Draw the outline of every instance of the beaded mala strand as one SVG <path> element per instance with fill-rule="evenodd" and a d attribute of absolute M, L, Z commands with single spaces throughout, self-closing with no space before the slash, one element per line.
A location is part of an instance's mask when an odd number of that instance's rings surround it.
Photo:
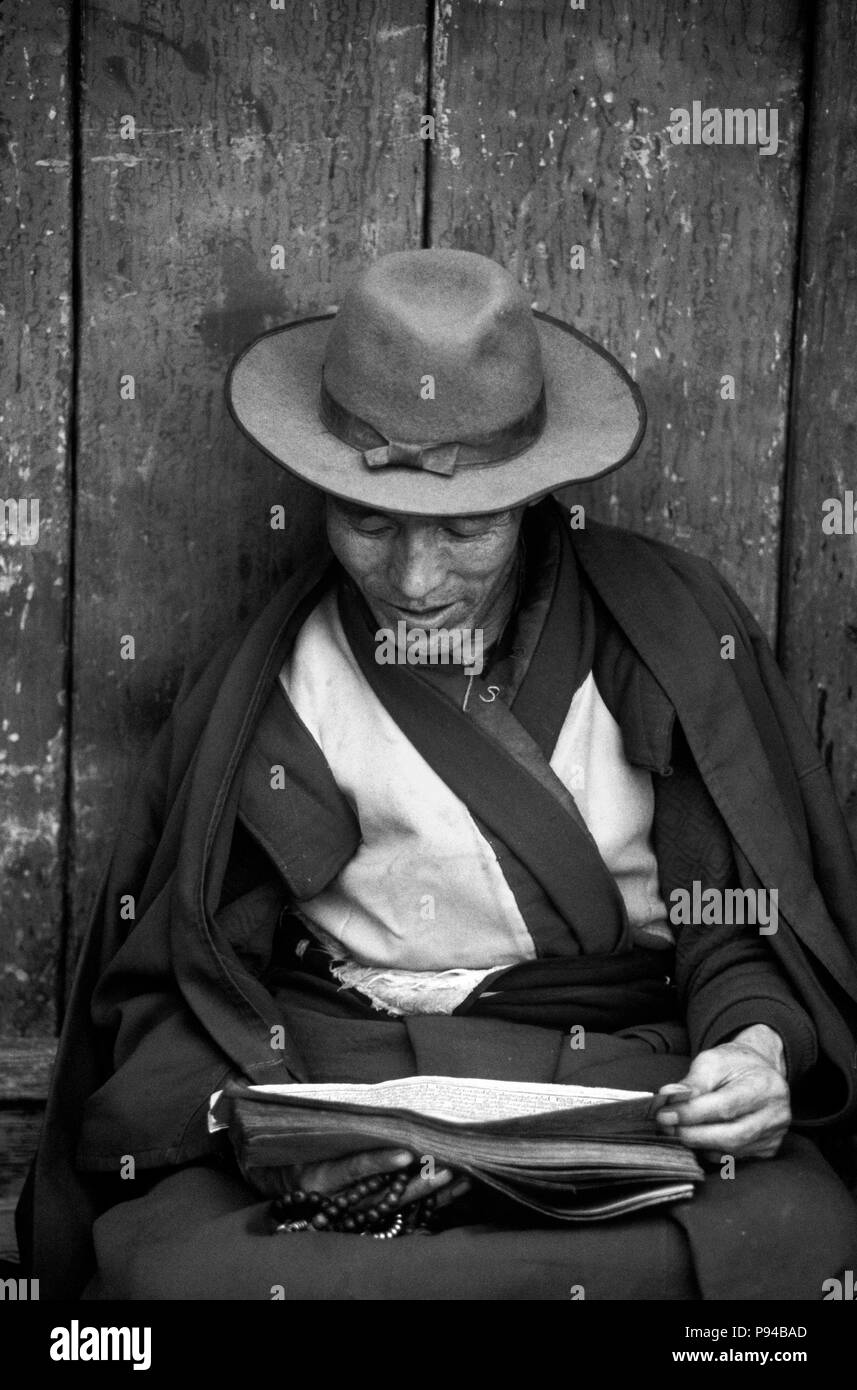
<path fill-rule="evenodd" d="M 408 1170 L 389 1178 L 375 1175 L 359 1181 L 337 1193 L 327 1194 L 299 1189 L 283 1194 L 272 1202 L 270 1210 L 275 1233 L 290 1233 L 308 1230 L 358 1234 L 380 1239 L 389 1239 L 427 1228 L 436 1205 L 434 1193 L 397 1211 L 396 1207 L 412 1175 Z M 364 1205 L 369 1198 L 376 1199 L 369 1206 Z"/>

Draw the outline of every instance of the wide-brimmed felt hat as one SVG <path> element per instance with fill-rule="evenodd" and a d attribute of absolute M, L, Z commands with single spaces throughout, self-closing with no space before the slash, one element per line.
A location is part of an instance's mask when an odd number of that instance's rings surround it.
<path fill-rule="evenodd" d="M 639 389 L 611 354 L 567 323 L 532 309 L 516 280 L 493 260 L 466 250 L 424 249 L 382 256 L 354 281 L 337 313 L 300 320 L 262 334 L 238 355 L 227 377 L 226 396 L 233 418 L 254 443 L 290 472 L 339 498 L 387 511 L 420 515 L 484 514 L 522 504 L 571 483 L 598 477 L 624 463 L 637 448 L 645 429 L 645 409 Z"/>

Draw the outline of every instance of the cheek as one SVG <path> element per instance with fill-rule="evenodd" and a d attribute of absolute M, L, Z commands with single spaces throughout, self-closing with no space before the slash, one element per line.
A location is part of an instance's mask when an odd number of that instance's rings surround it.
<path fill-rule="evenodd" d="M 376 568 L 378 563 L 377 544 L 354 532 L 351 528 L 339 523 L 334 519 L 329 519 L 327 528 L 328 540 L 334 555 L 345 570 L 355 581 L 360 582 Z"/>
<path fill-rule="evenodd" d="M 512 562 L 516 553 L 517 537 L 513 535 L 509 537 L 504 536 L 480 547 L 476 547 L 465 557 L 461 558 L 460 573 L 485 586 L 489 586 L 505 574 Z"/>
<path fill-rule="evenodd" d="M 372 586 L 373 578 L 383 577 L 389 569 L 390 559 L 387 545 L 378 539 L 370 539 L 353 531 L 339 531 L 333 534 L 328 530 L 328 540 L 336 558 L 357 587 L 364 590 Z"/>

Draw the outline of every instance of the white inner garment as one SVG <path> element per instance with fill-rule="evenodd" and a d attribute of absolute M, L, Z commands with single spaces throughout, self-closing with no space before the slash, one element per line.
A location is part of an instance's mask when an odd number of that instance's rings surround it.
<path fill-rule="evenodd" d="M 393 1013 L 450 1013 L 490 971 L 535 957 L 535 946 L 492 849 L 464 805 L 413 747 L 367 684 L 353 656 L 338 615 L 335 593 L 329 592 L 309 616 L 279 677 L 286 693 L 323 752 L 336 781 L 355 809 L 363 839 L 356 853 L 326 889 L 300 907 L 309 927 L 335 959 L 334 973 L 345 986 L 359 988 L 378 1007 Z M 591 674 L 574 696 L 550 764 L 572 793 L 625 902 L 632 927 L 667 921 L 650 840 L 654 800 L 650 773 L 630 766 L 623 756 L 620 730 L 603 703 Z"/>

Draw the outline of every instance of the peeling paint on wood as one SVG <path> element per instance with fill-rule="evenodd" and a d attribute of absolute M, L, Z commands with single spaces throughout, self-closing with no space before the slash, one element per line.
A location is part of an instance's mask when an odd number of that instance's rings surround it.
<path fill-rule="evenodd" d="M 715 7 L 681 0 L 641 0 L 632 7 L 610 0 L 577 11 L 562 0 L 489 4 L 444 0 L 435 6 L 434 108 L 438 137 L 432 148 L 431 241 L 494 255 L 526 284 L 535 307 L 571 321 L 615 352 L 643 389 L 650 421 L 641 452 L 628 468 L 567 494 L 605 521 L 627 525 L 705 555 L 717 563 L 772 633 L 775 627 L 802 117 L 804 8 L 796 1 L 748 4 L 729 0 Z M 669 137 L 670 111 L 698 99 L 716 108 L 778 106 L 780 146 L 774 158 L 749 147 L 675 146 Z M 736 400 L 720 399 L 721 376 L 735 376 Z M 571 268 L 576 245 L 585 249 L 585 268 Z"/>
<path fill-rule="evenodd" d="M 1 232 L 9 255 L 0 306 L 1 497 L 40 498 L 38 543 L 0 544 L 0 1033 L 34 1036 L 51 1031 L 65 871 L 73 897 L 72 953 L 85 923 L 131 778 L 171 703 L 185 659 L 208 651 L 263 601 L 319 534 L 312 494 L 248 446 L 229 421 L 221 396 L 230 357 L 260 330 L 335 305 L 358 262 L 421 241 L 424 161 L 428 152 L 431 241 L 494 254 L 527 284 L 535 306 L 571 319 L 619 355 L 642 386 L 650 410 L 649 434 L 631 467 L 572 494 L 599 516 L 676 542 L 714 559 L 773 633 L 784 506 L 788 547 L 781 639 L 789 677 L 857 828 L 857 554 L 854 537 L 820 535 L 819 502 L 857 487 L 854 219 L 857 109 L 850 79 L 857 29 L 846 0 L 699 3 L 603 0 L 581 12 L 561 0 L 436 0 L 430 100 L 424 0 L 346 0 L 273 11 L 269 7 L 152 0 L 84 7 L 82 342 L 74 689 L 73 826 L 63 825 L 66 742 L 64 618 L 68 575 L 67 430 L 70 365 L 68 3 L 4 6 Z M 671 109 L 698 99 L 714 107 L 777 105 L 781 148 L 769 159 L 748 148 L 674 147 L 667 130 Z M 818 28 L 789 486 L 784 477 L 808 16 Z M 420 115 L 432 111 L 438 126 L 428 150 L 419 137 Z M 269 507 L 286 505 L 288 530 L 271 532 Z M 720 400 L 722 374 L 736 376 L 736 401 Z M 273 244 L 285 246 L 287 270 L 270 269 Z M 121 660 L 120 638 L 135 636 L 135 660 Z M 58 855 L 70 829 L 74 858 L 61 868 Z M 121 375 L 134 375 L 134 398 L 119 398 Z M 571 267 L 576 245 L 585 249 L 585 269 Z"/>
<path fill-rule="evenodd" d="M 818 29 L 805 202 L 804 240 L 799 289 L 797 352 L 792 428 L 786 571 L 781 648 L 786 671 L 843 801 L 855 846 L 857 837 L 857 535 L 822 532 L 822 505 L 827 498 L 844 502 L 847 490 L 857 495 L 857 249 L 853 232 L 857 195 L 857 98 L 852 75 L 857 47 L 857 14 L 847 0 L 829 0 L 818 7 Z"/>
<path fill-rule="evenodd" d="M 18 1248 L 14 1230 L 14 1211 L 38 1140 L 55 1052 L 55 1042 L 49 1038 L 5 1038 L 0 1036 L 0 1180 L 0 1259 L 18 1260 Z"/>
<path fill-rule="evenodd" d="M 83 346 L 74 708 L 75 916 L 78 932 L 86 919 L 128 783 L 171 703 L 184 662 L 207 652 L 266 599 L 286 572 L 317 542 L 320 513 L 310 491 L 245 443 L 224 409 L 222 385 L 231 357 L 256 334 L 278 323 L 328 309 L 362 260 L 420 242 L 424 148 L 418 134 L 425 79 L 425 5 L 419 0 L 346 0 L 333 6 L 220 6 L 152 0 L 141 25 L 137 0 L 121 0 L 109 9 L 86 6 L 84 140 Z M 288 529 L 271 531 L 270 506 L 286 506 Z M 120 660 L 121 635 L 136 638 L 135 660 Z M 135 399 L 120 400 L 119 378 L 134 375 Z M 271 247 L 285 246 L 286 270 L 271 269 Z M 135 119 L 135 139 L 120 139 L 121 120 Z"/>
<path fill-rule="evenodd" d="M 3 175 L 0 202 L 0 243 L 5 249 L 0 311 L 3 345 L 0 361 L 0 500 L 38 500 L 38 523 L 31 533 L 17 524 L 0 528 L 0 969 L 0 1032 L 23 1034 L 50 1032 L 54 1024 L 55 976 L 62 935 L 62 829 L 66 740 L 65 709 L 65 612 L 68 572 L 67 427 L 70 385 L 70 219 L 67 54 L 69 20 L 67 4 L 4 6 L 0 69 L 4 109 L 0 129 L 0 163 Z"/>

